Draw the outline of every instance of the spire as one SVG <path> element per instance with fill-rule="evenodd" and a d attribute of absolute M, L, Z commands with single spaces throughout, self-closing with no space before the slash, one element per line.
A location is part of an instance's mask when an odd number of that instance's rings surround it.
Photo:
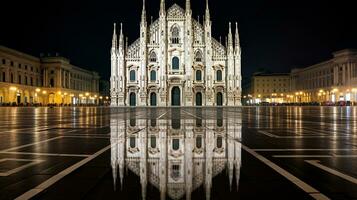
<path fill-rule="evenodd" d="M 235 39 L 235 41 L 236 51 L 240 46 L 240 42 L 238 28 L 238 24 L 236 21 Z"/>
<path fill-rule="evenodd" d="M 123 30 L 123 26 L 121 22 L 120 27 L 120 31 L 119 40 L 119 44 L 120 48 L 123 48 L 124 46 L 124 39 Z"/>
<path fill-rule="evenodd" d="M 229 26 L 228 41 L 228 45 L 229 49 L 231 47 L 233 47 L 233 39 L 231 26 L 231 22 L 229 22 Z"/>
<path fill-rule="evenodd" d="M 190 14 L 191 12 L 191 5 L 190 0 L 186 0 L 186 14 Z"/>
<path fill-rule="evenodd" d="M 115 48 L 116 50 L 117 46 L 117 40 L 116 27 L 116 23 L 114 23 L 114 27 L 112 41 L 112 48 Z"/>
<path fill-rule="evenodd" d="M 142 23 L 145 23 L 146 21 L 146 13 L 145 4 L 145 0 L 143 0 L 143 4 L 142 15 L 141 19 Z"/>
<path fill-rule="evenodd" d="M 165 9 L 166 11 L 165 4 L 165 0 L 161 0 L 160 7 L 160 15 L 165 15 Z"/>
<path fill-rule="evenodd" d="M 208 0 L 206 0 L 206 12 L 205 16 L 206 22 L 209 22 L 210 20 L 210 16 L 209 5 Z"/>

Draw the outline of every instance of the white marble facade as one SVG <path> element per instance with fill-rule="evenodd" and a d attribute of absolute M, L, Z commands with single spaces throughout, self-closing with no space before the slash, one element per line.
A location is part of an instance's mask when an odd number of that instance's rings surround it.
<path fill-rule="evenodd" d="M 161 0 L 159 18 L 148 25 L 144 0 L 140 28 L 140 37 L 130 45 L 125 42 L 122 24 L 118 37 L 115 24 L 112 43 L 111 56 L 111 106 L 118 106 L 241 106 L 241 50 L 237 22 L 234 37 L 232 32 L 231 23 L 229 23 L 229 32 L 224 45 L 212 37 L 212 25 L 208 3 L 206 0 L 206 7 L 205 16 L 202 22 L 192 18 L 192 12 L 190 4 L 190 0 L 186 0 L 186 10 L 175 4 L 166 10 L 165 0 Z"/>
<path fill-rule="evenodd" d="M 142 199 L 147 199 L 147 192 L 148 185 L 152 185 L 160 191 L 161 199 L 191 199 L 191 193 L 201 186 L 204 186 L 206 199 L 211 199 L 212 179 L 219 174 L 224 173 L 227 169 L 230 189 L 238 190 L 240 177 L 241 159 L 242 117 L 238 112 L 234 117 L 226 118 L 221 110 L 216 111 L 217 119 L 200 119 L 203 111 L 197 110 L 195 114 L 199 118 L 193 119 L 180 118 L 180 110 L 172 111 L 172 115 L 171 119 L 158 119 L 159 115 L 152 110 L 147 114 L 151 115 L 149 119 L 136 118 L 136 112 L 127 112 L 128 117 L 124 124 L 121 118 L 112 117 L 110 126 L 111 132 L 111 163 L 115 188 L 122 188 L 126 181 L 126 176 L 128 169 L 140 178 Z M 234 179 L 237 183 L 232 183 Z"/>

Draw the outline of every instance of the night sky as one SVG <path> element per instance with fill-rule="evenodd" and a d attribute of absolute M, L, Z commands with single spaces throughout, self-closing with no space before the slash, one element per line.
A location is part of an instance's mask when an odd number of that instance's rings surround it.
<path fill-rule="evenodd" d="M 228 32 L 228 22 L 238 21 L 239 25 L 242 50 L 242 63 L 243 76 L 247 81 L 250 75 L 257 70 L 263 68 L 268 69 L 273 72 L 289 72 L 291 68 L 308 66 L 330 58 L 333 51 L 349 48 L 357 48 L 357 15 L 353 1 L 335 1 L 331 4 L 325 0 L 288 0 L 283 1 L 261 0 L 210 0 L 211 17 L 213 22 L 212 31 L 214 37 L 218 40 L 220 36 L 225 37 Z M 114 22 L 124 22 L 124 31 L 130 42 L 136 40 L 139 36 L 139 25 L 142 6 L 142 0 L 91 1 L 71 0 L 63 0 L 59 1 L 29 1 L 8 3 L 2 2 L 0 14 L 0 44 L 36 56 L 42 53 L 56 53 L 69 58 L 73 64 L 92 70 L 98 71 L 103 79 L 109 79 L 110 73 L 110 49 Z M 146 0 L 149 22 L 152 15 L 155 20 L 158 16 L 160 0 Z M 194 19 L 199 15 L 201 20 L 205 9 L 205 0 L 191 0 Z M 175 2 L 183 7 L 186 0 L 166 0 L 167 8 Z"/>

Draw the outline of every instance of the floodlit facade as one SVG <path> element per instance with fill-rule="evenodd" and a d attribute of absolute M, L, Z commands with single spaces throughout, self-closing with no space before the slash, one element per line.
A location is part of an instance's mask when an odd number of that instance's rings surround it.
<path fill-rule="evenodd" d="M 292 92 L 291 96 L 294 102 L 336 102 L 341 101 L 357 103 L 357 50 L 349 49 L 338 51 L 333 53 L 333 58 L 327 61 L 305 68 L 292 70 L 291 75 L 291 86 Z"/>
<path fill-rule="evenodd" d="M 275 103 L 285 103 L 289 101 L 290 87 L 290 74 L 280 74 L 276 73 L 270 74 L 254 74 L 251 81 L 251 93 L 252 97 L 251 99 L 252 103 L 258 104 L 262 102 Z"/>
<path fill-rule="evenodd" d="M 238 191 L 241 163 L 241 149 L 242 117 L 240 111 L 230 118 L 223 117 L 223 111 L 219 109 L 216 112 L 217 119 L 185 119 L 180 117 L 180 110 L 172 110 L 171 115 L 171 119 L 158 119 L 159 115 L 154 110 L 148 110 L 149 119 L 142 119 L 136 118 L 136 114 L 134 110 L 128 110 L 125 124 L 119 117 L 112 117 L 110 126 L 111 130 L 111 163 L 114 182 L 114 188 L 122 188 L 126 181 L 125 177 L 126 171 L 130 170 L 140 178 L 142 199 L 147 199 L 147 189 L 148 185 L 152 185 L 160 191 L 160 199 L 191 199 L 192 192 L 202 186 L 205 190 L 206 200 L 211 198 L 212 179 L 219 174 L 228 172 L 230 188 L 232 188 L 234 179 Z M 202 117 L 202 110 L 196 110 L 196 115 Z"/>
<path fill-rule="evenodd" d="M 23 105 L 40 104 L 44 105 L 51 104 L 66 105 L 85 104 L 96 104 L 99 97 L 99 75 L 95 72 L 85 70 L 76 66 L 72 65 L 68 59 L 59 56 L 38 58 L 0 45 L 0 104 Z"/>
<path fill-rule="evenodd" d="M 229 31 L 225 47 L 212 37 L 212 24 L 207 0 L 206 6 L 205 17 L 202 23 L 192 18 L 190 0 L 186 0 L 186 8 L 184 9 L 175 4 L 166 11 L 165 0 L 161 0 L 159 18 L 148 25 L 144 1 L 140 26 L 140 37 L 135 42 L 128 46 L 124 39 L 123 29 L 121 25 L 119 36 L 117 36 L 116 26 L 114 25 L 111 54 L 111 106 L 118 106 L 241 106 L 241 51 L 237 23 L 234 36 L 229 22 Z"/>

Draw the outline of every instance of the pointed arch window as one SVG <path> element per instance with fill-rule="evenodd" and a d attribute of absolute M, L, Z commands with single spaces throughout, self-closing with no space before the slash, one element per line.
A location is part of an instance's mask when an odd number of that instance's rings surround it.
<path fill-rule="evenodd" d="M 202 55 L 201 51 L 197 51 L 195 55 L 195 61 L 198 62 L 202 62 Z"/>
<path fill-rule="evenodd" d="M 156 62 L 157 60 L 157 56 L 155 52 L 156 51 L 152 51 L 150 54 L 149 58 L 150 62 Z"/>
<path fill-rule="evenodd" d="M 175 70 L 179 70 L 179 68 L 180 62 L 178 57 L 173 57 L 172 62 L 172 69 Z"/>
<path fill-rule="evenodd" d="M 217 70 L 216 73 L 216 80 L 218 81 L 222 81 L 222 71 L 221 70 Z"/>
<path fill-rule="evenodd" d="M 135 81 L 136 79 L 136 74 L 135 70 L 131 70 L 130 73 L 130 81 Z"/>
<path fill-rule="evenodd" d="M 172 36 L 171 38 L 171 42 L 174 44 L 178 44 L 180 43 L 180 39 L 179 37 L 180 31 L 178 27 L 176 26 L 174 26 L 171 31 Z"/>

